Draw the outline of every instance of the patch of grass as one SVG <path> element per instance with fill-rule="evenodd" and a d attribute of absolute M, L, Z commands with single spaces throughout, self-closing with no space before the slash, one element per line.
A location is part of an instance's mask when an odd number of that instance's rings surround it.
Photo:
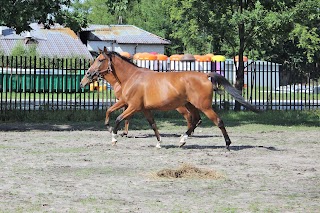
<path fill-rule="evenodd" d="M 320 110 L 311 110 L 309 111 L 267 111 L 260 113 L 255 113 L 246 111 L 236 112 L 231 111 L 225 112 L 227 111 L 222 111 L 219 115 L 227 126 L 238 126 L 250 124 L 275 125 L 273 126 L 309 126 L 320 127 Z M 212 126 L 212 122 L 204 116 L 200 116 L 203 118 L 203 122 L 200 126 Z"/>
<path fill-rule="evenodd" d="M 172 210 L 172 213 L 191 213 L 191 211 L 190 210 L 186 210 L 186 208 L 185 207 L 181 205 L 175 204 Z"/>
<path fill-rule="evenodd" d="M 253 202 L 255 203 L 251 203 L 249 206 L 250 211 L 253 212 L 260 212 L 260 210 L 259 206 L 261 206 L 261 204 L 257 202 Z"/>
<path fill-rule="evenodd" d="M 221 208 L 221 212 L 226 213 L 237 213 L 238 211 L 238 209 L 234 207 L 226 207 L 222 209 Z"/>
<path fill-rule="evenodd" d="M 40 212 L 41 210 L 41 206 L 39 205 L 31 204 L 25 205 L 27 204 L 20 204 L 20 206 L 16 207 L 14 210 L 14 212 L 20 213 L 29 212 Z"/>
<path fill-rule="evenodd" d="M 96 204 L 98 201 L 98 199 L 94 197 L 90 196 L 92 197 L 87 197 L 80 200 L 80 201 L 83 205 L 92 204 Z"/>
<path fill-rule="evenodd" d="M 97 121 L 101 121 L 105 116 L 105 111 L 101 110 L 64 110 L 54 111 L 44 110 L 32 111 L 28 112 L 28 111 L 13 110 L 11 111 L 6 111 L 0 115 L 1 121 L 12 122 L 29 122 L 31 123 L 36 122 L 40 123 L 45 122 L 57 122 L 61 123 L 70 122 L 76 122 Z"/>
<path fill-rule="evenodd" d="M 17 147 L 13 146 L 9 146 L 0 144 L 0 149 L 14 149 Z"/>
<path fill-rule="evenodd" d="M 90 176 L 98 174 L 103 175 L 109 175 L 113 172 L 114 172 L 111 168 L 107 167 L 103 167 L 105 168 L 79 168 L 75 169 L 75 172 L 76 176 L 84 178 L 82 177 L 90 177 Z"/>
<path fill-rule="evenodd" d="M 277 208 L 272 206 L 267 206 L 267 207 L 262 204 L 263 203 L 257 202 L 252 202 L 254 203 L 250 203 L 249 208 L 249 212 L 257 213 L 261 212 L 268 213 L 279 212 L 281 211 Z M 288 210 L 287 207 L 286 209 Z"/>
<path fill-rule="evenodd" d="M 8 123 L 20 122 L 27 123 L 38 123 L 61 124 L 67 124 L 72 127 L 74 125 L 86 127 L 93 127 L 97 130 L 105 130 L 104 124 L 105 114 L 105 110 L 65 110 L 49 111 L 43 110 L 26 112 L 17 110 L 18 111 L 6 111 L 0 114 L 0 119 Z M 246 125 L 250 124 L 259 125 L 282 126 L 295 126 L 320 127 L 320 110 L 311 110 L 307 111 L 266 111 L 258 114 L 246 111 L 237 112 L 229 111 L 218 111 L 217 113 L 228 127 Z M 186 120 L 175 110 L 166 112 L 154 111 L 153 113 L 157 126 L 160 128 L 170 125 L 171 127 L 178 126 L 186 126 Z M 151 129 L 143 114 L 141 113 L 135 113 L 131 120 L 129 128 L 133 130 Z M 215 126 L 204 114 L 200 113 L 203 122 L 202 122 L 201 127 L 210 127 Z M 110 125 L 113 126 L 117 117 L 121 112 L 121 110 L 113 113 L 110 118 Z M 122 127 L 124 122 L 123 121 L 121 125 Z"/>
<path fill-rule="evenodd" d="M 159 200 L 149 200 L 145 201 L 145 205 L 146 205 L 150 208 L 155 210 L 152 211 L 156 212 L 156 209 L 164 209 L 167 207 Z"/>
<path fill-rule="evenodd" d="M 67 148 L 58 148 L 52 149 L 48 152 L 53 153 L 68 153 L 66 154 L 71 153 L 79 153 L 87 151 L 88 150 L 83 147 L 69 147 Z"/>

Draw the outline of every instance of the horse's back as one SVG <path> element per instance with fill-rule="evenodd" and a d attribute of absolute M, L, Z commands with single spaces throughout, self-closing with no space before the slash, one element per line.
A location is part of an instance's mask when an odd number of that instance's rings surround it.
<path fill-rule="evenodd" d="M 201 81 L 205 81 L 203 80 L 208 79 L 208 75 L 207 74 L 194 71 L 173 72 L 158 72 L 155 71 L 151 72 L 142 72 L 142 74 L 145 78 L 146 79 L 153 81 L 153 80 L 164 81 L 174 82 L 178 80 L 186 81 L 190 79 L 195 79 Z"/>
<path fill-rule="evenodd" d="M 132 89 L 127 94 L 132 101 L 132 96 L 135 96 L 135 103 L 143 105 L 143 108 L 151 109 L 170 110 L 184 105 L 188 102 L 193 102 L 193 104 L 198 105 L 197 101 L 198 103 L 204 97 L 208 97 L 212 94 L 212 85 L 208 78 L 207 74 L 196 72 L 184 72 L 170 72 L 166 73 L 156 72 L 142 72 L 137 75 L 130 80 L 132 81 L 130 89 Z M 199 95 L 204 96 L 198 99 Z M 201 95 L 204 91 L 205 96 Z"/>

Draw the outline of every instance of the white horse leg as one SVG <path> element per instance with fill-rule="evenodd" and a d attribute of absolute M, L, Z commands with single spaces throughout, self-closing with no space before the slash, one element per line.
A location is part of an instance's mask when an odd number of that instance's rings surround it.
<path fill-rule="evenodd" d="M 159 148 L 160 150 L 161 146 L 161 137 L 160 135 L 160 140 L 158 141 L 157 142 L 156 148 Z"/>
<path fill-rule="evenodd" d="M 188 140 L 188 136 L 189 135 L 185 134 L 181 136 L 180 143 L 179 147 L 181 147 L 185 145 L 187 138 Z"/>
<path fill-rule="evenodd" d="M 115 134 L 112 130 L 112 145 L 116 145 L 117 141 L 117 134 Z"/>

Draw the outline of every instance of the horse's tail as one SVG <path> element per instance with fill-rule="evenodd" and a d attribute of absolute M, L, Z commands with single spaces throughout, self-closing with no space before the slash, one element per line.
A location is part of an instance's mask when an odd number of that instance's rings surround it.
<path fill-rule="evenodd" d="M 241 94 L 239 90 L 238 90 L 234 87 L 231 84 L 225 77 L 215 72 L 210 72 L 212 73 L 208 73 L 208 76 L 212 78 L 213 82 L 222 85 L 227 92 L 232 95 L 235 99 L 236 100 L 244 106 L 252 111 L 257 112 L 261 112 L 260 110 L 255 108 L 256 107 L 252 105 L 245 100 Z"/>

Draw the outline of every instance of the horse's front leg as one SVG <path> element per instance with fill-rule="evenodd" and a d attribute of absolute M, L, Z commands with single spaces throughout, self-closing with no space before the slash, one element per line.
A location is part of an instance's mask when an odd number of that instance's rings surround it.
<path fill-rule="evenodd" d="M 130 117 L 129 117 L 125 119 L 124 130 L 121 134 L 122 138 L 123 137 L 128 135 L 129 125 L 129 120 L 132 118 Z M 126 107 L 125 108 L 126 110 Z"/>
<path fill-rule="evenodd" d="M 116 110 L 117 110 L 125 106 L 126 104 L 124 100 L 120 99 L 119 98 L 118 102 L 117 102 L 109 108 L 108 109 L 106 112 L 105 123 L 106 128 L 107 128 L 111 133 L 112 129 L 109 124 L 110 116 L 110 114 Z"/>
<path fill-rule="evenodd" d="M 154 131 L 157 139 L 158 141 L 156 146 L 157 148 L 161 148 L 161 137 L 158 131 L 154 118 L 150 110 L 143 110 L 143 112 L 150 125 Z"/>
<path fill-rule="evenodd" d="M 134 108 L 130 107 L 128 107 L 123 113 L 118 116 L 115 122 L 115 125 L 111 133 L 112 133 L 112 145 L 115 145 L 117 142 L 117 132 L 120 124 L 123 120 L 128 118 L 132 116 L 136 111 Z"/>

